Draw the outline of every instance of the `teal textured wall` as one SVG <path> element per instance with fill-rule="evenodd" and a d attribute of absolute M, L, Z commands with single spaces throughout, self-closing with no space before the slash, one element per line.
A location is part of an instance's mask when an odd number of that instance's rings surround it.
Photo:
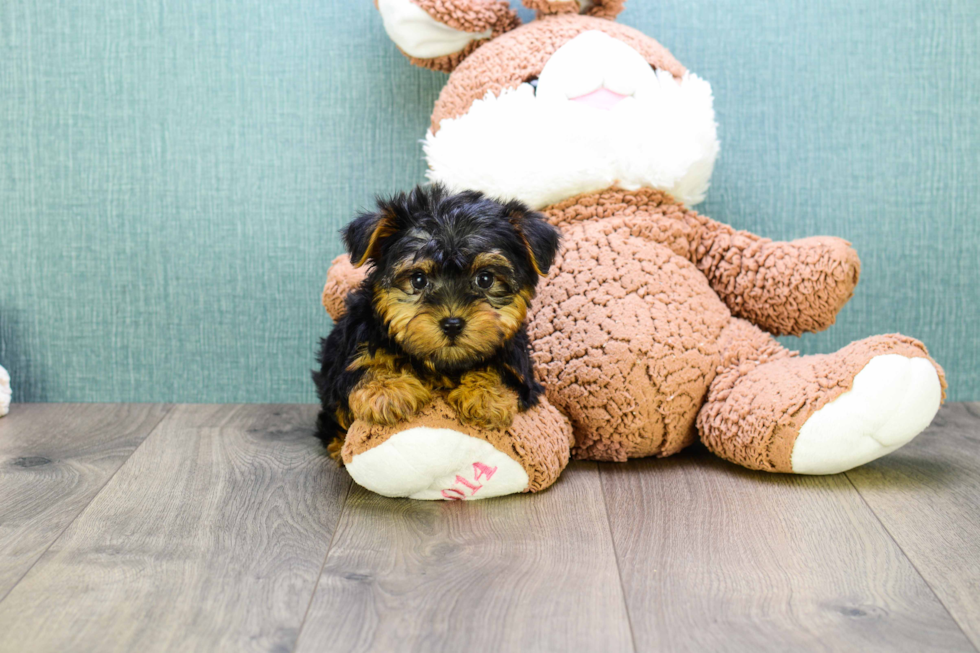
<path fill-rule="evenodd" d="M 16 401 L 186 401 L 306 402 L 314 399 L 309 377 L 316 340 L 331 325 L 318 302 L 327 262 L 341 250 L 336 230 L 375 194 L 407 187 L 424 178 L 419 141 L 445 76 L 411 67 L 386 38 L 370 1 L 312 0 L 4 0 L 0 5 L 0 361 L 13 375 Z M 980 3 L 974 0 L 631 0 L 620 20 L 655 37 L 715 87 L 722 152 L 704 214 L 779 240 L 828 233 L 851 239 L 862 256 L 864 273 L 856 295 L 829 332 L 786 342 L 807 352 L 827 351 L 869 334 L 897 331 L 920 337 L 949 372 L 952 399 L 980 399 Z"/>

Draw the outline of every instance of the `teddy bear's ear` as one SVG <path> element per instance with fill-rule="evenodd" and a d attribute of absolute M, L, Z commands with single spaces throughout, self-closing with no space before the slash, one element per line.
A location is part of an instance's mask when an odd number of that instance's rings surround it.
<path fill-rule="evenodd" d="M 626 0 L 522 0 L 524 5 L 528 8 L 537 11 L 539 15 L 545 15 L 571 13 L 576 13 L 614 20 L 623 9 Z"/>
<path fill-rule="evenodd" d="M 517 230 L 521 236 L 527 249 L 532 265 L 536 273 L 541 276 L 547 275 L 557 253 L 560 237 L 559 231 L 546 221 L 545 217 L 541 214 L 531 210 L 525 205 L 518 201 L 510 201 L 505 206 L 509 221 Z"/>
<path fill-rule="evenodd" d="M 468 55 L 483 43 L 519 26 L 520 22 L 516 12 L 510 8 L 509 3 L 501 0 L 375 0 L 375 4 L 381 14 L 386 32 L 403 53 L 416 65 L 449 73 Z"/>

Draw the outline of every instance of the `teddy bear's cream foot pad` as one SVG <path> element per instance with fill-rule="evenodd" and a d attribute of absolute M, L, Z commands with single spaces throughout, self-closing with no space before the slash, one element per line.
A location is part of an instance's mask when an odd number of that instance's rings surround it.
<path fill-rule="evenodd" d="M 803 474 L 832 474 L 846 471 L 892 452 L 909 442 L 929 425 L 939 409 L 942 392 L 939 377 L 933 364 L 927 358 L 909 358 L 894 354 L 876 356 L 856 376 L 851 389 L 813 414 L 804 424 L 795 442 L 792 454 L 792 472 Z"/>
<path fill-rule="evenodd" d="M 379 446 L 354 456 L 347 466 L 349 473 L 358 484 L 383 496 L 430 500 L 475 500 L 522 492 L 528 488 L 529 478 L 522 466 L 487 442 L 451 429 L 416 427 L 395 434 Z"/>

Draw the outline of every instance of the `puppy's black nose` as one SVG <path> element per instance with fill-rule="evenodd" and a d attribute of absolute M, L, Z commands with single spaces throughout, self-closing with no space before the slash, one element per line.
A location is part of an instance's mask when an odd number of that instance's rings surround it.
<path fill-rule="evenodd" d="M 444 319 L 439 323 L 445 335 L 451 338 L 458 336 L 462 331 L 465 325 L 465 321 L 461 318 L 457 317 L 449 317 Z"/>

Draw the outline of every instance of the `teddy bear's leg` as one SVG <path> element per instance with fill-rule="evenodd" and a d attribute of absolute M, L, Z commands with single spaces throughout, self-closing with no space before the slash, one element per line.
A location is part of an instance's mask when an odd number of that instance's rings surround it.
<path fill-rule="evenodd" d="M 945 384 L 942 369 L 929 357 L 924 345 L 913 339 L 895 334 L 868 338 L 851 344 L 832 354 L 800 357 L 782 347 L 774 338 L 744 320 L 734 319 L 722 335 L 723 359 L 697 420 L 703 442 L 717 455 L 752 469 L 809 474 L 829 474 L 843 472 L 891 452 L 905 444 L 929 425 L 943 400 Z"/>
<path fill-rule="evenodd" d="M 364 487 L 384 496 L 439 500 L 474 500 L 516 493 L 541 490 L 553 484 L 568 462 L 571 444 L 571 427 L 566 418 L 542 397 L 539 405 L 529 411 L 517 414 L 509 428 L 496 430 L 461 423 L 455 412 L 442 397 L 437 397 L 413 419 L 388 427 L 355 421 L 348 432 L 341 453 L 343 462 L 354 480 Z"/>

